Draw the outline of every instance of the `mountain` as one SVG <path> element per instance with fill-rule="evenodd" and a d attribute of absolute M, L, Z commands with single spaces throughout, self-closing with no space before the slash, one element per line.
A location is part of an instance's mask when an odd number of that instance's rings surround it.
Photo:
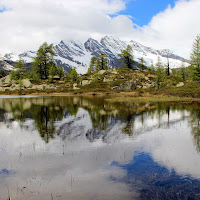
<path fill-rule="evenodd" d="M 179 68 L 184 60 L 185 66 L 188 66 L 188 61 L 180 56 L 176 55 L 167 49 L 160 50 L 156 50 L 150 47 L 147 47 L 133 40 L 128 42 L 120 40 L 116 37 L 110 36 L 105 36 L 99 41 L 89 38 L 86 42 L 82 43 L 77 41 L 69 40 L 71 41 L 62 41 L 58 44 L 54 44 L 56 54 L 55 58 L 58 65 L 64 67 L 65 70 L 68 71 L 70 67 L 76 67 L 78 74 L 85 74 L 87 71 L 89 66 L 90 60 L 92 56 L 97 56 L 100 52 L 104 53 L 108 56 L 110 68 L 119 67 L 123 65 L 118 55 L 123 50 L 129 45 L 133 48 L 134 60 L 138 63 L 140 58 L 143 57 L 147 66 L 149 66 L 153 63 L 155 65 L 159 56 L 166 67 L 169 59 L 170 68 Z M 36 56 L 36 52 L 32 51 L 29 51 L 16 55 L 12 53 L 4 55 L 4 61 L 6 62 L 11 61 L 16 62 L 20 57 L 28 63 L 32 62 L 32 58 Z"/>
<path fill-rule="evenodd" d="M 12 70 L 15 63 L 12 59 L 9 59 L 5 57 L 0 55 L 0 70 L 3 70 L 8 71 Z"/>

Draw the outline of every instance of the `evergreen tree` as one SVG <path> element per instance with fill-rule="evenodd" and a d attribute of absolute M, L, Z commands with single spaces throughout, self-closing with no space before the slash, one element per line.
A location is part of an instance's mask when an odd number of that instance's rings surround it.
<path fill-rule="evenodd" d="M 97 58 L 96 63 L 96 67 L 95 65 L 96 71 L 102 70 L 104 70 L 108 69 L 108 61 L 107 57 L 104 53 L 100 53 Z"/>
<path fill-rule="evenodd" d="M 93 73 L 95 71 L 95 67 L 96 59 L 95 57 L 92 57 L 90 63 L 89 70 L 88 68 L 88 73 Z"/>
<path fill-rule="evenodd" d="M 74 81 L 76 81 L 78 77 L 78 74 L 75 68 L 70 68 L 69 72 L 68 73 L 68 77 L 72 79 Z"/>
<path fill-rule="evenodd" d="M 34 59 L 33 65 L 34 67 L 33 71 L 34 70 L 36 74 L 39 74 L 41 80 L 42 79 L 47 79 L 49 75 L 49 71 L 50 67 L 51 67 L 56 64 L 55 63 L 54 59 L 55 53 L 52 45 L 48 45 L 45 41 L 40 47 L 37 52 L 37 56 Z"/>
<path fill-rule="evenodd" d="M 199 34 L 194 41 L 191 54 L 190 57 L 190 67 L 188 68 L 189 70 L 189 74 L 190 78 L 194 80 L 198 80 L 199 82 L 200 78 L 200 34 Z"/>
<path fill-rule="evenodd" d="M 53 77 L 57 74 L 58 74 L 58 67 L 57 66 L 53 64 L 53 65 L 50 66 L 49 70 L 50 80 L 53 81 Z"/>
<path fill-rule="evenodd" d="M 5 77 L 7 74 L 5 70 L 1 69 L 0 72 L 0 77 Z"/>
<path fill-rule="evenodd" d="M 165 77 L 166 79 L 165 75 L 166 77 L 163 66 L 161 62 L 160 57 L 158 57 L 158 62 L 157 60 L 156 67 L 157 67 L 156 70 L 156 84 L 158 89 L 160 89 L 163 85 L 164 87 L 165 81 Z"/>
<path fill-rule="evenodd" d="M 61 80 L 62 76 L 63 78 L 65 73 L 64 72 L 64 68 L 63 67 L 59 67 L 58 70 L 58 75 Z"/>
<path fill-rule="evenodd" d="M 25 65 L 24 61 L 20 58 L 19 62 L 18 60 L 16 66 L 14 68 L 11 72 L 11 79 L 16 80 L 16 81 L 21 80 L 25 78 L 27 74 L 25 69 Z"/>
<path fill-rule="evenodd" d="M 145 64 L 146 64 L 144 58 L 142 57 L 140 58 L 139 59 L 139 66 L 143 72 L 143 69 L 144 71 L 146 67 Z"/>
<path fill-rule="evenodd" d="M 125 50 L 121 50 L 121 54 L 118 54 L 118 55 L 122 60 L 124 63 L 124 67 L 131 69 L 132 69 L 132 66 L 134 63 L 133 57 L 134 59 L 132 48 L 129 44 Z"/>
<path fill-rule="evenodd" d="M 154 65 L 152 61 L 150 67 L 147 67 L 147 71 L 149 72 L 153 72 L 154 74 L 155 70 Z"/>
<path fill-rule="evenodd" d="M 187 80 L 186 79 L 187 74 L 186 69 L 184 65 L 184 63 L 183 61 L 180 69 L 180 76 L 183 80 Z"/>
<path fill-rule="evenodd" d="M 167 73 L 167 76 L 170 76 L 170 67 L 169 58 L 167 54 L 167 71 L 166 69 Z"/>

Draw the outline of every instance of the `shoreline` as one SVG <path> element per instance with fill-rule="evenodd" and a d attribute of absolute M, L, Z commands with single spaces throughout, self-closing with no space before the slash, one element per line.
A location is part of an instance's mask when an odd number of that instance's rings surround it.
<path fill-rule="evenodd" d="M 160 102 L 168 102 L 172 101 L 183 102 L 189 102 L 193 101 L 198 102 L 200 101 L 200 98 L 184 97 L 174 96 L 156 95 L 148 94 L 150 93 L 140 95 L 135 91 L 131 91 L 133 92 L 114 92 L 110 93 L 94 92 L 82 93 L 58 92 L 54 92 L 50 93 L 46 92 L 38 92 L 22 94 L 18 93 L 8 94 L 0 94 L 0 98 L 3 96 L 9 96 L 18 97 L 18 96 L 26 98 L 26 97 L 31 96 L 99 96 L 103 97 L 102 96 L 108 97 L 108 98 L 104 100 L 114 103 L 119 103 L 128 102 L 141 101 Z M 111 97 L 115 97 L 114 99 Z"/>

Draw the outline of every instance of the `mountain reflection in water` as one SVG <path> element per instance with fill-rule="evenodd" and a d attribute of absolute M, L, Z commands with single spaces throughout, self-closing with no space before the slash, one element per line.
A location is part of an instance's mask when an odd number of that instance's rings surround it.
<path fill-rule="evenodd" d="M 14 199 L 87 199 L 188 199 L 200 199 L 199 181 L 200 175 L 200 107 L 200 103 L 151 102 L 137 101 L 130 103 L 111 103 L 102 97 L 54 96 L 47 97 L 13 98 L 0 98 L 0 153 L 1 157 L 0 168 L 0 199 L 8 199 L 8 194 Z"/>

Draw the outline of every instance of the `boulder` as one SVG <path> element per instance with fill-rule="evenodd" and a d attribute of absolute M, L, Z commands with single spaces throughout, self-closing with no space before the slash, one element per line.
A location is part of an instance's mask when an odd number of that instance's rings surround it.
<path fill-rule="evenodd" d="M 176 86 L 177 87 L 183 87 L 185 84 L 183 82 L 179 82 Z"/>
<path fill-rule="evenodd" d="M 81 89 L 75 86 L 73 88 L 74 90 L 78 90 Z"/>
<path fill-rule="evenodd" d="M 121 84 L 120 85 L 118 88 L 118 89 L 125 90 L 135 90 L 136 89 L 136 85 L 135 85 L 134 81 L 129 81 L 125 82 Z"/>
<path fill-rule="evenodd" d="M 75 87 L 79 84 L 75 83 L 74 82 L 73 87 Z"/>
<path fill-rule="evenodd" d="M 32 84 L 29 79 L 23 79 L 22 81 L 22 85 L 26 88 L 31 88 L 32 86 Z"/>
<path fill-rule="evenodd" d="M 110 72 L 113 74 L 117 75 L 118 74 L 117 70 L 114 69 Z"/>
<path fill-rule="evenodd" d="M 4 80 L 0 79 L 0 88 L 3 84 L 3 81 Z"/>
<path fill-rule="evenodd" d="M 104 77 L 103 82 L 112 82 L 114 80 L 112 79 L 111 79 Z"/>
<path fill-rule="evenodd" d="M 11 80 L 11 76 L 9 75 L 7 75 L 4 80 L 5 85 L 6 84 L 10 84 Z"/>
<path fill-rule="evenodd" d="M 107 73 L 107 71 L 105 70 L 101 70 L 97 73 L 101 75 L 106 75 Z"/>
<path fill-rule="evenodd" d="M 5 88 L 1 87 L 0 88 L 0 92 L 3 91 L 5 91 Z"/>
<path fill-rule="evenodd" d="M 82 86 L 83 86 L 87 85 L 91 83 L 91 81 L 87 80 L 83 80 L 82 82 Z"/>

